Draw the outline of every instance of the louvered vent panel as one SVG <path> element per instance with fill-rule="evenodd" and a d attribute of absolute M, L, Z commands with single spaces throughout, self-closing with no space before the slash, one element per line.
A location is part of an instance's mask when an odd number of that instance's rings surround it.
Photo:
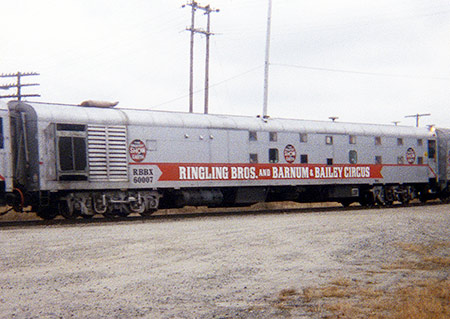
<path fill-rule="evenodd" d="M 88 143 L 89 161 L 90 181 L 128 181 L 127 156 L 127 143 L 126 126 L 95 126 L 93 125 L 88 127 Z"/>

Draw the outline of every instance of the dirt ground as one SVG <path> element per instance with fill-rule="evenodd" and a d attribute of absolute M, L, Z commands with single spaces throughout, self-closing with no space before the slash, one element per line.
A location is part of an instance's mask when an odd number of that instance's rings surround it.
<path fill-rule="evenodd" d="M 315 318 L 338 317 L 344 310 L 325 306 L 323 302 L 330 295 L 310 293 L 326 287 L 350 287 L 363 285 L 380 295 L 387 295 L 401 286 L 423 281 L 449 282 L 450 267 L 450 204 L 423 207 L 300 214 L 212 217 L 164 221 L 120 222 L 114 225 L 105 224 L 4 229 L 0 230 L 0 318 L 282 318 Z M 360 292 L 354 288 L 346 300 L 355 299 Z M 422 255 L 423 247 L 434 247 L 426 257 Z M 426 260 L 433 265 L 440 262 L 439 267 L 426 267 Z M 378 308 L 380 313 L 387 309 Z"/>

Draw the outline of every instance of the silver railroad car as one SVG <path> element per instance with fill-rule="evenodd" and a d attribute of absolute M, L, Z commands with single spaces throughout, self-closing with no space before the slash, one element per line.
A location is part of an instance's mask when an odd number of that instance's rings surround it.
<path fill-rule="evenodd" d="M 14 101 L 0 107 L 0 114 L 3 134 L 0 151 L 2 197 L 17 209 L 30 205 L 42 218 L 54 218 L 59 211 L 66 218 L 91 217 L 95 214 L 126 216 L 131 213 L 150 214 L 159 208 L 181 207 L 186 205 L 229 206 L 247 205 L 263 201 L 293 200 L 299 202 L 324 201 L 337 201 L 346 206 L 355 201 L 364 205 L 387 204 L 397 201 L 406 202 L 418 196 L 423 200 L 440 195 L 447 187 L 448 157 L 437 153 L 440 148 L 448 147 L 448 142 L 438 142 L 438 134 L 432 129 L 387 125 L 377 125 L 218 115 L 210 115 L 113 108 Z M 449 141 L 448 134 L 440 134 Z"/>

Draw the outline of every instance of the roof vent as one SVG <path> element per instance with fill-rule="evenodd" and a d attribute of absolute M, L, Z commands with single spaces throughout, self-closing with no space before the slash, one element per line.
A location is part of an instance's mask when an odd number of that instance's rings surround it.
<path fill-rule="evenodd" d="M 115 107 L 119 103 L 118 101 L 114 102 L 103 101 L 89 100 L 85 100 L 87 101 L 83 101 L 80 105 L 84 107 L 90 107 L 107 108 L 111 108 Z"/>
<path fill-rule="evenodd" d="M 334 122 L 340 118 L 336 116 L 332 116 L 328 118 L 331 120 L 333 121 L 331 122 Z"/>

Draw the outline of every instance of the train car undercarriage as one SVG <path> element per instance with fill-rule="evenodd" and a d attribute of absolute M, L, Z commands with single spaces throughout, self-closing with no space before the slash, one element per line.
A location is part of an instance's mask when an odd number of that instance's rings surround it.
<path fill-rule="evenodd" d="M 80 191 L 44 192 L 24 194 L 18 189 L 8 197 L 8 204 L 17 211 L 21 211 L 25 206 L 31 206 L 33 211 L 40 217 L 44 219 L 52 219 L 59 215 L 71 220 L 80 217 L 91 218 L 95 215 L 102 215 L 107 218 L 116 216 L 125 217 L 131 214 L 150 215 L 159 209 L 181 208 L 187 206 L 230 207 L 247 206 L 260 202 L 273 202 L 292 201 L 301 203 L 314 202 L 340 202 L 345 208 L 353 203 L 358 203 L 363 206 L 380 206 L 391 205 L 395 202 L 406 204 L 415 198 L 423 202 L 439 197 L 443 199 L 448 197 L 448 192 L 437 193 L 429 188 L 428 184 L 417 184 L 407 185 L 394 184 L 390 185 L 337 185 L 273 187 L 244 187 L 165 189 L 159 190 L 128 190 Z"/>

